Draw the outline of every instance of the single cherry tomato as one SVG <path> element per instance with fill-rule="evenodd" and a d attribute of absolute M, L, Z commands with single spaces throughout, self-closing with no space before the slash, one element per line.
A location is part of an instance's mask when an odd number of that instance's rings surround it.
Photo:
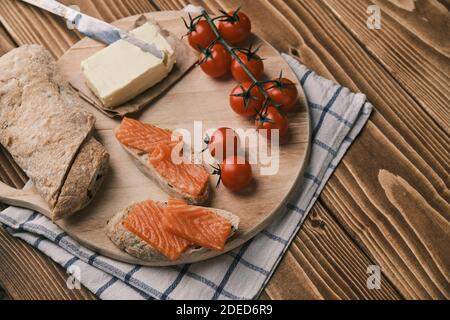
<path fill-rule="evenodd" d="M 224 186 L 232 191 L 237 192 L 241 191 L 250 185 L 252 178 L 252 170 L 251 166 L 244 158 L 236 156 L 227 157 L 221 166 L 219 172 L 220 176 L 220 180 Z"/>
<path fill-rule="evenodd" d="M 200 55 L 200 66 L 204 72 L 210 76 L 215 78 L 220 77 L 226 75 L 230 71 L 231 57 L 230 53 L 227 50 L 222 44 L 216 43 L 211 48 L 203 49 Z"/>
<path fill-rule="evenodd" d="M 210 154 L 221 164 L 227 157 L 234 156 L 238 156 L 238 150 L 240 146 L 240 141 L 239 137 L 236 132 L 232 129 L 223 127 L 216 130 L 210 138 L 205 139 L 206 144 L 207 143 Z"/>
<path fill-rule="evenodd" d="M 296 86 L 291 80 L 284 78 L 280 78 L 267 83 L 265 86 L 266 91 L 269 95 L 274 103 L 280 106 L 284 112 L 289 112 L 293 111 L 296 105 L 298 96 L 298 91 Z"/>
<path fill-rule="evenodd" d="M 238 114 L 243 116 L 250 117 L 256 115 L 258 111 L 262 108 L 264 101 L 264 97 L 258 86 L 252 86 L 252 82 L 245 82 L 234 87 L 230 95 L 230 105 L 233 110 Z"/>
<path fill-rule="evenodd" d="M 200 51 L 200 48 L 206 48 L 216 39 L 216 35 L 214 33 L 212 29 L 206 20 L 201 20 L 195 23 L 191 23 L 190 27 L 186 24 L 189 29 L 188 36 L 188 42 L 195 50 Z"/>
<path fill-rule="evenodd" d="M 251 33 L 251 22 L 247 15 L 237 10 L 238 11 L 228 13 L 227 16 L 220 20 L 219 19 L 218 28 L 220 34 L 223 38 L 226 41 L 230 44 L 235 45 L 240 44 L 247 40 Z"/>
<path fill-rule="evenodd" d="M 263 76 L 264 72 L 264 64 L 262 60 L 258 55 L 250 53 L 243 52 L 239 52 L 238 56 L 247 68 L 257 80 L 261 80 Z M 233 59 L 231 66 L 231 72 L 234 79 L 238 82 L 247 82 L 253 80 L 249 76 L 244 70 L 240 64 L 236 59 Z"/>
<path fill-rule="evenodd" d="M 273 106 L 269 106 L 265 112 L 261 111 L 258 115 L 255 122 L 256 129 L 259 131 L 263 130 L 267 130 L 267 138 L 270 140 L 272 137 L 272 130 L 279 130 L 279 137 L 282 139 L 286 137 L 288 132 L 288 121 L 287 117 L 283 115 Z"/>

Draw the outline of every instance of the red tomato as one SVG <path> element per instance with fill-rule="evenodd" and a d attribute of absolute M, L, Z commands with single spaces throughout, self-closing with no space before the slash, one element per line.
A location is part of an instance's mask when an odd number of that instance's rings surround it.
<path fill-rule="evenodd" d="M 206 20 L 201 20 L 196 23 L 192 25 L 188 34 L 188 41 L 191 46 L 195 49 L 199 51 L 199 47 L 202 48 L 206 48 L 216 39 L 216 35 L 214 33 L 212 29 Z"/>
<path fill-rule="evenodd" d="M 231 60 L 231 56 L 227 49 L 221 44 L 217 43 L 211 47 L 213 48 L 204 49 L 200 55 L 200 66 L 204 72 L 210 76 L 215 78 L 220 77 L 225 75 L 229 72 L 230 68 Z"/>
<path fill-rule="evenodd" d="M 298 95 L 298 91 L 296 85 L 290 80 L 285 78 L 281 78 L 267 83 L 265 86 L 266 91 L 272 99 L 273 102 L 281 107 L 283 111 L 288 112 L 293 111 L 296 104 Z"/>
<path fill-rule="evenodd" d="M 251 32 L 251 22 L 247 15 L 238 10 L 234 12 L 229 12 L 226 17 L 220 20 L 218 24 L 218 29 L 220 34 L 223 38 L 226 41 L 230 44 L 235 45 L 239 44 L 247 40 Z"/>
<path fill-rule="evenodd" d="M 263 76 L 264 72 L 264 64 L 261 58 L 257 55 L 250 54 L 242 52 L 238 52 L 238 56 L 247 68 L 257 80 L 261 80 Z M 231 72 L 234 78 L 237 82 L 241 82 L 253 81 L 249 76 L 244 70 L 240 64 L 236 59 L 233 59 L 231 67 Z"/>
<path fill-rule="evenodd" d="M 208 148 L 212 156 L 221 164 L 227 157 L 232 156 L 237 156 L 240 143 L 239 137 L 235 131 L 230 128 L 220 128 L 215 131 L 213 135 L 207 140 Z"/>
<path fill-rule="evenodd" d="M 273 106 L 269 106 L 266 112 L 258 115 L 256 119 L 255 124 L 257 130 L 267 130 L 267 138 L 270 140 L 272 137 L 272 130 L 279 130 L 279 137 L 282 139 L 286 137 L 288 132 L 288 121 L 287 117 L 283 115 Z"/>
<path fill-rule="evenodd" d="M 224 186 L 232 191 L 237 192 L 241 191 L 251 184 L 252 178 L 252 169 L 250 164 L 242 157 L 233 156 L 225 159 L 225 160 L 221 167 L 220 174 L 221 180 Z"/>
<path fill-rule="evenodd" d="M 255 86 L 249 91 L 250 87 L 252 86 L 252 82 L 246 82 L 239 85 L 235 86 L 230 95 L 230 106 L 237 114 L 248 117 L 251 117 L 257 114 L 257 112 L 261 109 L 264 102 L 264 97 L 262 93 L 259 88 Z M 245 104 L 247 100 L 247 105 Z"/>

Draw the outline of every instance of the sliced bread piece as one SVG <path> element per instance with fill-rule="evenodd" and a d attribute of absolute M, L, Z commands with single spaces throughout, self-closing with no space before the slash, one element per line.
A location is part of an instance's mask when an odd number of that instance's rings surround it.
<path fill-rule="evenodd" d="M 92 200 L 101 186 L 109 166 L 109 155 L 104 146 L 93 137 L 90 137 L 81 147 L 73 163 L 67 176 L 55 207 L 52 212 L 52 217 L 54 221 L 64 218 L 86 207 Z"/>
<path fill-rule="evenodd" d="M 168 129 L 163 129 L 149 123 L 145 123 L 134 119 L 125 117 L 120 124 L 115 130 L 115 135 L 117 140 L 130 155 L 142 172 L 160 186 L 169 195 L 183 200 L 190 204 L 200 205 L 205 203 L 208 199 L 209 195 L 209 183 L 210 173 L 203 165 L 176 164 L 179 159 L 173 159 L 173 151 L 178 150 L 183 154 L 179 147 L 178 143 L 181 142 L 181 137 L 175 137 L 172 131 Z"/>
<path fill-rule="evenodd" d="M 123 221 L 126 219 L 133 209 L 138 203 L 135 203 L 124 210 L 116 214 L 108 223 L 106 229 L 106 234 L 117 247 L 131 255 L 143 261 L 153 261 L 155 260 L 168 261 L 167 257 L 166 257 L 148 243 L 130 231 L 123 225 Z M 223 210 L 211 208 L 205 208 L 228 220 L 232 226 L 232 231 L 229 237 L 230 239 L 238 229 L 240 218 L 230 212 Z M 194 254 L 201 254 L 210 250 L 208 249 L 196 246 L 192 246 L 185 251 L 179 258 L 179 261 L 186 257 Z M 156 202 L 163 208 L 168 204 L 161 202 Z"/>
<path fill-rule="evenodd" d="M 154 168 L 150 163 L 149 155 L 139 150 L 122 145 L 122 146 L 132 158 L 136 164 L 139 169 L 149 178 L 160 186 L 160 188 L 170 196 L 177 198 L 182 199 L 188 203 L 188 204 L 199 205 L 205 204 L 208 200 L 210 195 L 210 187 L 208 183 L 202 194 L 195 196 L 187 193 L 181 190 L 173 185 Z"/>

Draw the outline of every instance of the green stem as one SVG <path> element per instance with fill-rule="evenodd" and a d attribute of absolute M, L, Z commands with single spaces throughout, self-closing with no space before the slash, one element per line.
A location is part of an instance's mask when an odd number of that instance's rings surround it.
<path fill-rule="evenodd" d="M 258 86 L 260 90 L 263 94 L 267 102 L 271 102 L 271 96 L 265 91 L 264 84 L 257 80 L 244 63 L 235 52 L 234 48 L 227 43 L 221 36 L 213 20 L 205 10 L 202 10 L 201 14 L 206 20 L 212 29 L 216 36 L 218 41 L 229 51 L 231 55 L 240 65 L 253 82 L 254 85 Z M 250 90 L 253 88 L 251 86 Z"/>

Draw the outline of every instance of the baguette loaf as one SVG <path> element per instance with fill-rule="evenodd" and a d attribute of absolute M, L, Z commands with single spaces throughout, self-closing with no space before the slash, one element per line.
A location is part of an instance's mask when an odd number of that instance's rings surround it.
<path fill-rule="evenodd" d="M 135 257 L 144 261 L 165 260 L 169 261 L 167 258 L 156 250 L 150 245 L 124 227 L 122 223 L 126 218 L 133 208 L 135 203 L 124 210 L 116 214 L 108 223 L 106 229 L 106 233 L 113 243 L 122 250 Z M 231 238 L 238 229 L 239 223 L 239 217 L 227 211 L 218 209 L 208 208 L 208 210 L 217 214 L 228 220 L 232 226 Z M 193 246 L 182 254 L 179 259 L 192 255 L 194 253 L 201 254 L 210 250 L 202 247 Z M 158 202 L 159 205 L 163 207 L 166 206 L 166 203 Z"/>
<path fill-rule="evenodd" d="M 86 196 L 87 190 L 94 191 L 99 188 L 90 182 L 96 179 L 97 173 L 104 170 L 107 165 L 107 153 L 103 146 L 91 137 L 95 121 L 94 116 L 86 110 L 90 107 L 73 90 L 60 74 L 55 61 L 48 51 L 37 45 L 26 45 L 13 50 L 0 58 L 0 142 L 9 152 L 13 158 L 31 180 L 36 190 L 48 204 L 55 220 L 77 211 L 86 205 L 89 200 Z"/>

